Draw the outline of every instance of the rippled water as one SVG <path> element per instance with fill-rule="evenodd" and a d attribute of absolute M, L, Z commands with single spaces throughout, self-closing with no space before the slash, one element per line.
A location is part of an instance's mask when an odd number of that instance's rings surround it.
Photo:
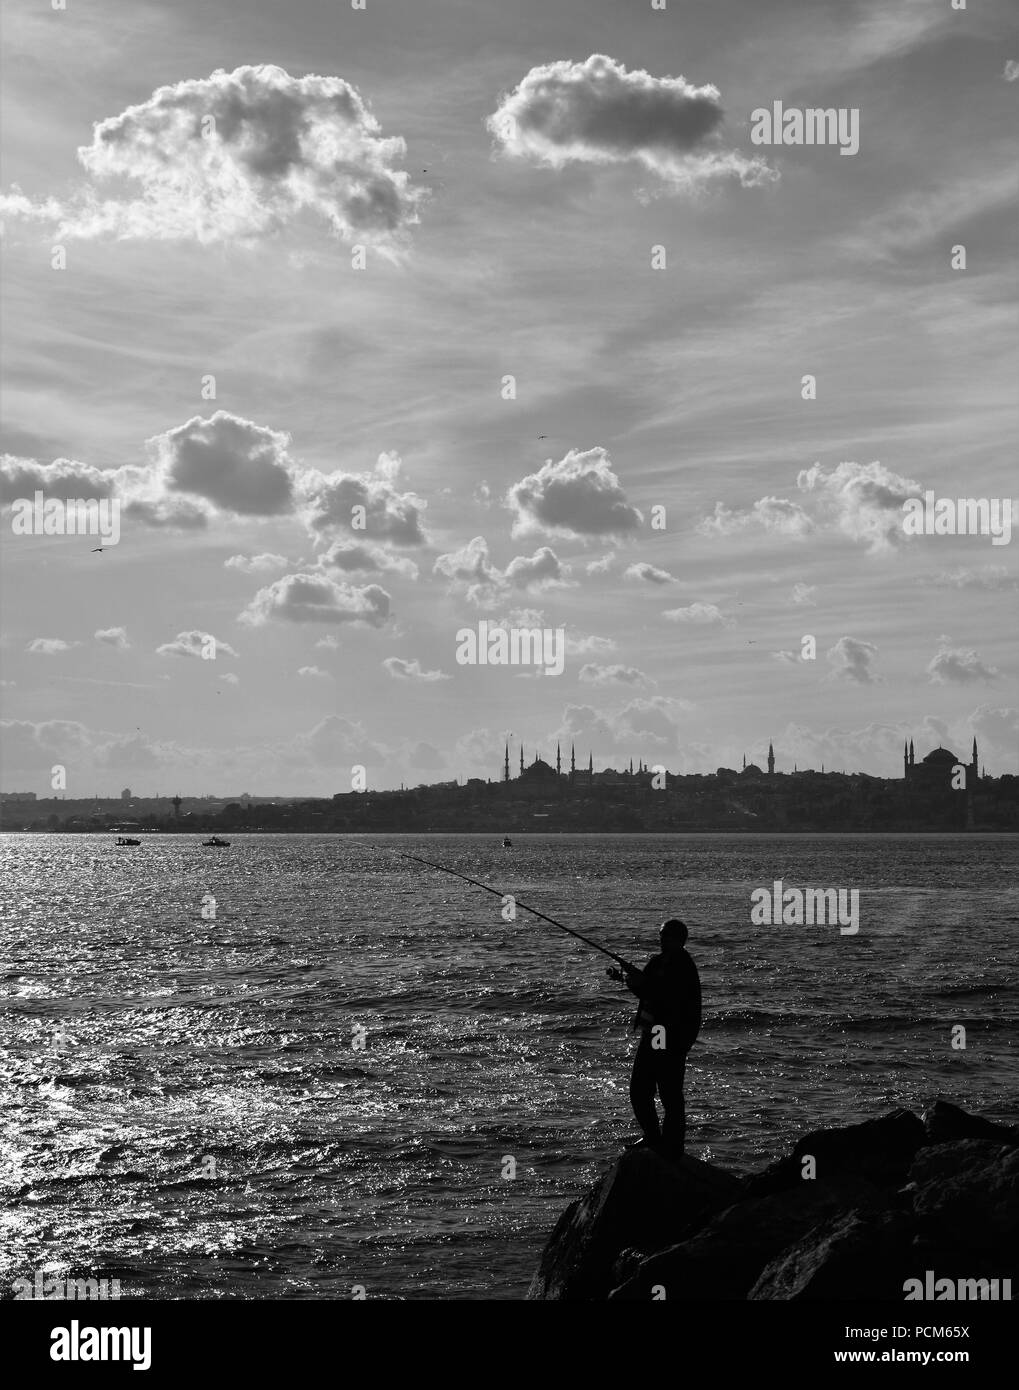
<path fill-rule="evenodd" d="M 120 1280 L 124 1298 L 348 1298 L 357 1284 L 372 1298 L 521 1298 L 546 1235 L 563 1208 L 634 1133 L 627 1104 L 629 996 L 603 976 L 604 958 L 524 914 L 506 924 L 495 897 L 392 856 L 355 836 L 237 836 L 219 852 L 183 836 L 145 836 L 139 849 L 116 849 L 110 836 L 2 835 L 4 885 L 0 1076 L 2 1110 L 0 1296 L 37 1269 Z M 672 912 L 687 919 L 705 993 L 704 1028 L 688 1067 L 689 1150 L 740 1171 L 775 1153 L 804 1128 L 871 1117 L 898 1103 L 916 1108 L 938 1093 L 1001 1120 L 1014 1115 L 1015 939 L 1019 911 L 1014 837 L 519 836 L 507 851 L 491 836 L 379 836 L 378 843 L 428 856 L 498 886 L 639 961 L 654 949 L 656 923 Z M 779 876 L 788 884 L 860 888 L 860 934 L 843 937 L 836 927 L 751 927 L 748 894 Z M 966 1025 L 967 1049 L 951 1049 L 951 1026 Z"/>

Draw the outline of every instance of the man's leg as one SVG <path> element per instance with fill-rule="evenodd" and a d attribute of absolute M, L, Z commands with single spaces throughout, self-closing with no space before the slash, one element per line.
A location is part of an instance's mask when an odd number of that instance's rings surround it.
<path fill-rule="evenodd" d="M 679 1052 L 670 1056 L 667 1049 L 657 1053 L 658 1063 L 657 1086 L 663 1104 L 664 1116 L 662 1127 L 662 1136 L 667 1146 L 676 1152 L 683 1152 L 685 1140 L 685 1106 L 684 1091 L 686 1052 Z"/>
<path fill-rule="evenodd" d="M 649 1035 L 642 1035 L 634 1061 L 629 1088 L 630 1099 L 634 1114 L 646 1139 L 651 1143 L 662 1137 L 655 1102 L 656 1078 L 655 1057 L 651 1049 Z"/>

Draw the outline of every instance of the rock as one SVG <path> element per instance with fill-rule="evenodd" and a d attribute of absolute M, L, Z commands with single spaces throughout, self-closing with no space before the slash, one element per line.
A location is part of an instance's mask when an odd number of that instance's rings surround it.
<path fill-rule="evenodd" d="M 583 1197 L 566 1209 L 549 1239 L 527 1296 L 533 1300 L 647 1300 L 660 1285 L 667 1299 L 886 1299 L 903 1302 L 905 1281 L 934 1272 L 938 1278 L 967 1281 L 1012 1277 L 1013 1252 L 1019 1244 L 1019 1151 L 1008 1129 L 939 1101 L 921 1119 L 904 1109 L 846 1128 L 817 1130 L 798 1141 L 789 1155 L 745 1181 L 691 1157 L 672 1162 L 649 1148 L 631 1150 Z M 816 1160 L 816 1178 L 804 1178 L 802 1161 L 809 1154 Z M 931 1140 L 946 1131 L 964 1136 L 937 1143 Z"/>
<path fill-rule="evenodd" d="M 527 1295 L 529 1299 L 585 1300 L 606 1298 L 613 1285 L 612 1266 L 627 1247 L 653 1252 L 677 1242 L 739 1196 L 742 1184 L 732 1175 L 691 1157 L 670 1161 L 648 1148 L 629 1150 L 584 1198 L 569 1207 L 553 1231 Z"/>
<path fill-rule="evenodd" d="M 656 1286 L 664 1290 L 666 1299 L 744 1299 L 767 1264 L 821 1223 L 854 1206 L 876 1213 L 890 1209 L 888 1199 L 881 1190 L 857 1178 L 838 1178 L 829 1184 L 801 1180 L 796 1188 L 762 1198 L 742 1200 L 714 1217 L 692 1238 L 646 1259 L 609 1297 L 615 1300 L 651 1299 Z"/>
<path fill-rule="evenodd" d="M 813 1131 L 797 1142 L 790 1156 L 773 1164 L 745 1182 L 747 1196 L 762 1197 L 793 1188 L 803 1181 L 803 1158 L 811 1154 L 816 1160 L 817 1180 L 826 1181 L 839 1174 L 851 1174 L 883 1187 L 898 1188 L 905 1181 L 912 1160 L 926 1138 L 922 1122 L 910 1111 L 897 1109 L 877 1119 L 848 1127 Z"/>
<path fill-rule="evenodd" d="M 1019 1145 L 1019 1127 L 1001 1125 L 971 1114 L 948 1102 L 938 1099 L 923 1112 L 922 1119 L 928 1144 L 937 1144 L 966 1139 L 991 1139 L 1003 1144 Z"/>
<path fill-rule="evenodd" d="M 975 1251 L 1013 1252 L 1019 1242 L 1019 1149 L 988 1140 L 969 1139 L 961 1141 L 931 1146 L 920 1151 L 910 1171 L 910 1192 L 919 1235 L 927 1241 L 948 1243 Z"/>
<path fill-rule="evenodd" d="M 912 1226 L 909 1217 L 895 1212 L 870 1213 L 855 1210 L 844 1212 L 813 1229 L 767 1266 L 747 1296 L 750 1301 L 811 1299 L 880 1300 L 903 1300 L 903 1270 L 909 1261 L 912 1241 Z"/>

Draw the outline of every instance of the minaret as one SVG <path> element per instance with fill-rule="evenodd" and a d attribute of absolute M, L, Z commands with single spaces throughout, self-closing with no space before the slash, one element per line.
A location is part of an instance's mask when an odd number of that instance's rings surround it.
<path fill-rule="evenodd" d="M 908 769 L 909 765 L 908 756 L 908 744 L 904 739 L 904 750 L 903 754 L 904 768 L 904 779 L 908 779 Z"/>
<path fill-rule="evenodd" d="M 632 778 L 633 774 L 633 767 L 632 756 L 629 763 L 629 774 Z"/>
<path fill-rule="evenodd" d="M 775 767 L 775 757 L 772 742 L 769 742 L 768 761 L 768 775 L 774 775 Z"/>
<path fill-rule="evenodd" d="M 510 778 L 508 740 L 505 749 L 504 773 L 503 778 L 504 782 L 508 782 Z"/>
<path fill-rule="evenodd" d="M 522 775 L 524 771 L 524 752 L 523 745 L 521 742 L 520 753 L 520 762 L 519 766 L 520 774 Z"/>
<path fill-rule="evenodd" d="M 909 749 L 909 759 L 911 768 L 915 765 L 915 754 L 913 740 L 910 738 Z"/>
<path fill-rule="evenodd" d="M 745 772 L 746 768 L 746 757 L 745 752 L 742 759 L 742 768 Z"/>
<path fill-rule="evenodd" d="M 589 753 L 589 777 L 593 778 L 593 753 Z"/>
<path fill-rule="evenodd" d="M 575 744 L 571 744 L 570 780 L 573 782 L 575 778 L 576 767 L 575 762 Z"/>
<path fill-rule="evenodd" d="M 974 784 L 979 780 L 979 769 L 977 741 L 974 736 L 972 750 L 972 765 L 971 763 L 972 776 Z"/>
<path fill-rule="evenodd" d="M 556 768 L 557 776 L 561 776 L 561 760 L 560 745 L 557 741 L 557 749 Z"/>

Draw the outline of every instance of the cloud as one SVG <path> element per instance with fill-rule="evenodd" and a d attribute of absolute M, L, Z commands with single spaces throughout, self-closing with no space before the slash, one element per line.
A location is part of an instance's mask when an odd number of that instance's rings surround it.
<path fill-rule="evenodd" d="M 130 645 L 125 627 L 113 627 L 97 630 L 94 634 L 95 639 L 102 643 L 116 648 L 120 650 L 128 650 Z"/>
<path fill-rule="evenodd" d="M 302 490 L 305 498 L 304 519 L 313 536 L 323 536 L 334 531 L 350 532 L 354 507 L 363 507 L 365 515 L 364 531 L 373 538 L 406 547 L 425 545 L 427 538 L 423 530 L 421 514 L 428 504 L 412 493 L 400 493 L 395 487 L 402 465 L 398 455 L 382 453 L 373 469 L 359 474 L 348 473 L 338 470 L 326 475 L 309 469 L 302 479 Z"/>
<path fill-rule="evenodd" d="M 713 604 L 706 604 L 698 601 L 688 606 L 664 611 L 663 615 L 667 620 L 685 624 L 704 625 L 717 624 L 723 626 L 733 626 L 735 620 Z"/>
<path fill-rule="evenodd" d="M 748 187 L 775 177 L 761 158 L 749 158 L 723 144 L 720 130 L 725 119 L 718 89 L 711 85 L 696 87 L 681 76 L 656 78 L 640 68 L 628 71 L 623 64 L 597 53 L 582 62 L 558 61 L 532 68 L 485 123 L 504 154 L 558 170 L 572 162 L 603 166 L 635 161 L 674 191 L 692 191 L 717 178 L 735 178 Z"/>
<path fill-rule="evenodd" d="M 517 556 L 502 572 L 491 562 L 485 537 L 477 536 L 459 550 L 441 555 L 435 561 L 433 572 L 451 580 L 454 585 L 463 589 L 469 602 L 477 604 L 491 603 L 515 590 L 539 592 L 568 585 L 569 570 L 549 547 L 539 547 L 531 557 Z"/>
<path fill-rule="evenodd" d="M 190 657 L 202 659 L 205 652 L 211 653 L 207 660 L 217 658 L 222 654 L 237 657 L 237 653 L 229 644 L 207 633 L 197 630 L 179 632 L 175 639 L 156 648 L 157 654 L 163 656 L 173 656 Z"/>
<path fill-rule="evenodd" d="M 243 66 L 157 88 L 148 100 L 94 125 L 92 144 L 79 148 L 78 159 L 90 177 L 85 187 L 59 209 L 58 238 L 101 237 L 192 240 L 202 244 L 248 242 L 272 235 L 308 212 L 321 217 L 340 240 L 368 242 L 391 256 L 407 228 L 418 220 L 417 206 L 423 195 L 395 165 L 406 153 L 403 139 L 385 137 L 356 89 L 339 77 L 309 75 L 295 78 L 275 65 Z M 18 190 L 2 204 L 8 215 L 55 216 L 59 207 L 52 201 L 34 206 Z M 137 188 L 106 199 L 100 189 L 126 181 Z"/>
<path fill-rule="evenodd" d="M 46 465 L 33 460 L 5 453 L 0 460 L 0 502 L 6 504 L 20 498 L 32 499 L 36 491 L 41 491 L 47 498 L 72 499 L 102 499 L 114 496 L 118 477 L 118 470 L 103 470 L 61 457 Z"/>
<path fill-rule="evenodd" d="M 77 642 L 69 642 L 56 638 L 44 638 L 40 637 L 31 640 L 25 650 L 33 654 L 52 655 L 69 650 L 81 644 Z"/>
<path fill-rule="evenodd" d="M 1019 709 L 1011 707 L 994 708 L 987 705 L 981 705 L 970 716 L 969 722 L 974 734 L 980 741 L 981 764 L 985 760 L 987 744 L 1001 757 L 1008 757 L 1011 768 L 1015 766 L 1015 750 L 1019 740 Z"/>
<path fill-rule="evenodd" d="M 153 528 L 164 528 L 170 530 L 191 530 L 206 528 L 210 520 L 208 511 L 198 504 L 183 499 L 159 498 L 155 500 L 136 499 L 128 502 L 122 513 L 127 519 L 138 521 Z"/>
<path fill-rule="evenodd" d="M 318 557 L 318 566 L 323 569 L 335 568 L 348 573 L 398 573 L 412 580 L 418 579 L 418 566 L 407 558 L 393 555 L 380 547 L 352 541 L 336 541 Z"/>
<path fill-rule="evenodd" d="M 239 616 L 240 621 L 252 626 L 260 626 L 272 620 L 301 623 L 308 622 L 339 624 L 351 622 L 377 627 L 383 626 L 389 617 L 391 597 L 385 590 L 375 584 L 359 588 L 320 574 L 297 573 L 285 576 L 258 591 L 247 607 Z"/>
<path fill-rule="evenodd" d="M 814 530 L 814 523 L 801 506 L 787 499 L 768 496 L 753 503 L 751 508 L 740 511 L 732 509 L 717 501 L 713 515 L 701 521 L 696 528 L 700 534 L 726 536 L 736 534 L 751 528 L 758 528 L 767 532 L 802 537 Z"/>
<path fill-rule="evenodd" d="M 1019 578 L 1003 566 L 985 565 L 973 568 L 961 567 L 958 571 L 940 573 L 931 578 L 925 578 L 922 582 L 926 584 L 932 583 L 939 586 L 961 589 L 975 589 L 989 591 L 1010 591 L 1019 588 Z"/>
<path fill-rule="evenodd" d="M 613 567 L 616 561 L 616 557 L 614 553 L 610 552 L 600 558 L 587 564 L 586 569 L 587 574 L 591 575 L 605 573 L 609 572 Z"/>
<path fill-rule="evenodd" d="M 930 682 L 937 684 L 966 684 L 978 681 L 991 682 L 1001 675 L 999 670 L 982 662 L 974 650 L 942 646 L 926 668 Z"/>
<path fill-rule="evenodd" d="M 391 657 L 386 659 L 381 663 L 393 678 L 430 682 L 450 679 L 449 675 L 437 670 L 426 670 L 422 668 L 419 660 L 415 659 L 408 661 L 398 657 Z"/>
<path fill-rule="evenodd" d="M 579 681 L 601 686 L 612 685 L 623 685 L 653 687 L 656 683 L 648 676 L 637 668 L 618 664 L 606 666 L 595 663 L 587 663 L 579 670 Z"/>
<path fill-rule="evenodd" d="M 817 586 L 807 585 L 801 582 L 799 582 L 794 585 L 792 593 L 792 600 L 793 604 L 798 605 L 815 606 L 815 601 L 813 596 L 817 591 Z"/>
<path fill-rule="evenodd" d="M 580 748 L 592 748 L 598 757 L 622 751 L 628 755 L 649 747 L 661 751 L 675 750 L 678 742 L 677 718 L 691 706 L 687 702 L 662 696 L 649 696 L 634 699 L 615 712 L 600 711 L 589 705 L 568 705 L 564 711 L 563 722 L 554 735 L 565 742 L 576 742 Z"/>
<path fill-rule="evenodd" d="M 907 498 L 922 496 L 922 484 L 892 472 L 878 461 L 865 465 L 843 461 L 828 473 L 817 463 L 797 474 L 797 485 L 804 498 L 803 503 L 771 496 L 761 498 L 746 509 L 733 509 L 718 501 L 713 515 L 701 521 L 696 528 L 703 535 L 730 536 L 752 528 L 778 534 L 802 537 L 818 531 L 837 531 L 857 542 L 865 543 L 872 552 L 888 548 L 904 540 L 902 504 Z"/>
<path fill-rule="evenodd" d="M 542 531 L 572 539 L 629 535 L 643 523 L 643 514 L 630 505 L 605 449 L 596 447 L 585 452 L 570 451 L 558 463 L 548 459 L 537 473 L 524 478 L 509 489 L 504 504 L 516 513 L 511 534 L 515 537 Z"/>
<path fill-rule="evenodd" d="M 654 566 L 646 562 L 638 562 L 630 566 L 624 571 L 623 578 L 627 580 L 641 581 L 657 585 L 662 585 L 676 582 L 674 577 L 668 571 Z"/>
<path fill-rule="evenodd" d="M 571 636 L 568 631 L 566 641 L 567 655 L 605 654 L 616 650 L 617 643 L 612 639 L 596 635 Z"/>
<path fill-rule="evenodd" d="M 1002 76 L 1006 82 L 1010 83 L 1019 80 L 1019 61 L 1014 60 L 1006 60 Z"/>
<path fill-rule="evenodd" d="M 219 678 L 221 682 L 235 686 L 240 683 L 240 677 L 235 673 L 228 672 L 221 674 Z"/>
<path fill-rule="evenodd" d="M 536 550 L 531 557 L 519 556 L 513 559 L 504 571 L 504 579 L 508 587 L 530 591 L 539 591 L 567 585 L 569 570 L 549 547 L 543 546 Z"/>
<path fill-rule="evenodd" d="M 286 453 L 291 437 L 221 410 L 208 419 L 195 416 L 182 425 L 146 441 L 168 490 L 201 496 L 223 510 L 246 515 L 270 516 L 290 513 L 293 502 L 293 467 Z"/>
<path fill-rule="evenodd" d="M 797 477 L 797 487 L 815 501 L 823 519 L 854 541 L 865 542 L 872 551 L 885 549 L 904 539 L 902 506 L 907 498 L 922 496 L 923 484 L 892 472 L 878 461 L 865 465 L 844 461 L 827 474 L 817 462 L 809 469 L 800 471 Z"/>
<path fill-rule="evenodd" d="M 333 678 L 329 673 L 314 665 L 298 667 L 297 675 L 302 678 L 310 678 L 317 679 L 332 680 Z"/>
<path fill-rule="evenodd" d="M 341 644 L 335 636 L 330 633 L 317 640 L 314 644 L 316 648 L 331 650 L 338 650 Z"/>
<path fill-rule="evenodd" d="M 224 567 L 237 570 L 245 574 L 267 573 L 277 569 L 285 569 L 289 563 L 285 556 L 268 552 L 252 556 L 234 555 L 224 561 Z"/>
<path fill-rule="evenodd" d="M 834 679 L 841 679 L 860 684 L 872 684 L 878 678 L 873 674 L 872 667 L 878 648 L 872 644 L 849 636 L 843 636 L 825 655 L 833 669 L 830 676 Z"/>
<path fill-rule="evenodd" d="M 410 765 L 416 768 L 427 769 L 437 769 L 445 766 L 445 756 L 431 744 L 419 741 L 410 752 Z"/>

